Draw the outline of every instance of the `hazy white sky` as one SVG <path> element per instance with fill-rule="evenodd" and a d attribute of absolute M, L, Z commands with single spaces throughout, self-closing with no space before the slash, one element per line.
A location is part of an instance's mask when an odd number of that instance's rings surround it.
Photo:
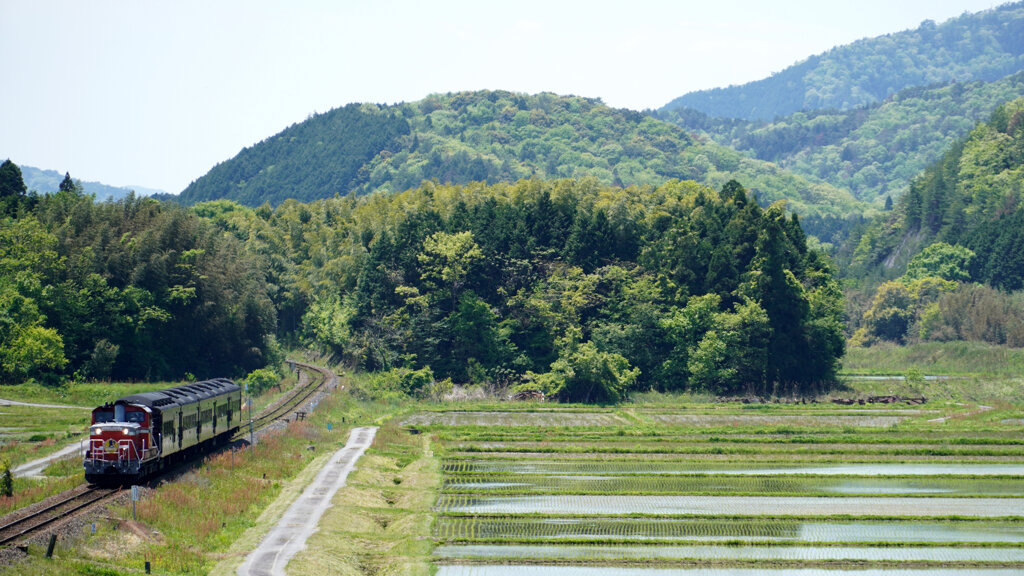
<path fill-rule="evenodd" d="M 858 39 L 913 28 L 926 18 L 937 21 L 997 6 L 1003 0 L 634 0 L 627 2 L 524 0 L 516 2 L 459 1 L 225 0 L 0 0 L 0 158 L 114 185 L 137 185 L 178 192 L 218 162 L 306 117 L 352 102 L 389 103 L 418 100 L 431 93 L 480 89 L 501 89 L 530 93 L 545 91 L 602 98 L 609 106 L 654 109 L 689 91 L 757 80 L 806 57 Z"/>

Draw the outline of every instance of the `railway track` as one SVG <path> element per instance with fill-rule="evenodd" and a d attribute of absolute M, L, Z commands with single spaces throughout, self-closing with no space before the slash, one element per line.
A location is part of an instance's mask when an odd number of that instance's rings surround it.
<path fill-rule="evenodd" d="M 307 363 L 295 361 L 288 361 L 293 365 L 301 369 L 307 374 L 315 374 L 308 383 L 299 387 L 283 401 L 271 407 L 253 419 L 252 432 L 259 431 L 290 414 L 305 403 L 311 397 L 325 387 L 334 387 L 337 382 L 337 376 L 329 370 Z M 231 440 L 233 441 L 245 439 L 250 433 L 249 426 L 243 425 Z"/>
<path fill-rule="evenodd" d="M 25 539 L 81 512 L 112 498 L 121 491 L 117 488 L 104 488 L 83 484 L 53 497 L 54 501 L 40 509 L 6 521 L 0 528 L 0 547 L 10 545 Z M 307 363 L 292 361 L 291 363 L 307 374 L 312 374 L 308 382 L 299 386 L 284 400 L 266 410 L 253 420 L 253 432 L 258 431 L 285 417 L 301 406 L 317 392 L 326 386 L 333 387 L 337 382 L 337 376 L 329 370 Z M 249 426 L 244 426 L 231 440 L 243 440 L 250 432 Z M 15 512 L 6 518 L 11 518 L 19 513 Z"/>
<path fill-rule="evenodd" d="M 56 522 L 65 520 L 74 514 L 115 496 L 121 490 L 113 488 L 99 488 L 84 484 L 58 495 L 58 499 L 45 507 L 24 516 L 8 522 L 0 527 L 0 546 L 11 544 L 42 530 Z"/>

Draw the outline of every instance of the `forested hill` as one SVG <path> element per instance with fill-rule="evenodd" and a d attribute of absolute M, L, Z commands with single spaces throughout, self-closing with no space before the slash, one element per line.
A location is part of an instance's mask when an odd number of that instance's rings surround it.
<path fill-rule="evenodd" d="M 999 107 L 988 122 L 980 125 L 914 181 L 889 218 L 868 229 L 860 239 L 854 260 L 854 267 L 897 266 L 905 263 L 923 247 L 937 241 L 968 248 L 974 252 L 969 267 L 970 279 L 1006 290 L 1024 290 L 1024 122 L 1024 97 Z"/>
<path fill-rule="evenodd" d="M 353 104 L 313 117 L 240 152 L 191 184 L 179 198 L 187 204 L 219 198 L 231 199 L 253 207 L 268 202 L 275 206 L 290 197 L 304 201 L 354 193 L 358 195 L 376 191 L 400 191 L 417 187 L 425 180 L 461 184 L 475 181 L 510 182 L 525 178 L 593 177 L 602 184 L 622 186 L 643 185 L 656 186 L 672 179 L 691 179 L 719 188 L 732 178 L 742 182 L 764 204 L 787 198 L 790 208 L 802 214 L 822 213 L 844 215 L 864 209 L 848 193 L 825 183 L 812 183 L 765 162 L 750 158 L 718 144 L 695 140 L 679 127 L 630 110 L 609 108 L 598 100 L 549 94 L 527 95 L 493 90 L 433 95 L 418 102 L 387 106 Z"/>
<path fill-rule="evenodd" d="M 428 182 L 405 192 L 334 198 L 303 204 L 289 200 L 273 210 L 264 205 L 254 210 L 225 200 L 198 204 L 193 210 L 245 243 L 249 252 L 259 255 L 280 314 L 279 328 L 300 331 L 311 345 L 368 370 L 384 370 L 402 391 L 425 395 L 447 380 L 503 387 L 522 386 L 567 400 L 616 400 L 633 389 L 704 390 L 715 393 L 764 393 L 780 382 L 806 393 L 833 377 L 843 350 L 841 293 L 825 257 L 809 246 L 796 215 L 787 215 L 779 203 L 762 210 L 736 181 L 714 190 L 692 182 L 671 182 L 652 188 L 603 186 L 589 178 L 455 186 Z"/>
<path fill-rule="evenodd" d="M 878 103 L 846 110 L 831 109 L 796 113 L 770 121 L 755 121 L 715 118 L 690 109 L 674 109 L 656 113 L 657 117 L 673 122 L 691 131 L 705 134 L 720 143 L 748 153 L 759 159 L 776 163 L 781 167 L 813 180 L 823 181 L 848 190 L 858 199 L 883 205 L 887 197 L 895 200 L 904 193 L 910 181 L 992 113 L 997 106 L 1024 95 L 1024 71 L 993 82 L 977 81 L 908 88 Z"/>
<path fill-rule="evenodd" d="M 1017 2 L 974 14 L 966 14 L 939 24 L 927 20 L 916 29 L 858 41 L 809 58 L 765 79 L 741 85 L 689 93 L 668 103 L 661 111 L 682 107 L 691 108 L 712 116 L 720 117 L 767 120 L 801 111 L 827 108 L 846 109 L 876 102 L 905 88 L 942 82 L 977 80 L 992 81 L 1024 69 L 1024 3 Z"/>
<path fill-rule="evenodd" d="M 10 161 L 0 164 L 0 303 L 0 380 L 0 384 L 28 379 L 178 378 L 186 375 L 239 374 L 280 360 L 276 338 L 332 352 L 347 363 L 383 373 L 373 377 L 391 390 L 438 397 L 456 381 L 503 389 L 527 388 L 563 400 L 614 401 L 638 389 L 701 390 L 718 394 L 791 392 L 812 393 L 833 381 L 844 346 L 842 327 L 843 297 L 828 260 L 808 242 L 797 215 L 787 213 L 781 202 L 763 209 L 739 183 L 730 181 L 717 191 L 691 181 L 671 181 L 656 187 L 605 187 L 592 177 L 459 186 L 426 182 L 406 192 L 341 197 L 250 208 L 225 200 L 200 203 L 191 209 L 136 196 L 98 203 L 72 183 L 53 195 L 29 195 L 18 167 Z"/>
<path fill-rule="evenodd" d="M 60 184 L 67 173 L 61 173 L 54 170 L 45 170 L 24 165 L 20 165 L 24 181 L 29 190 L 35 191 L 40 194 L 53 193 L 58 192 Z M 128 187 L 117 187 L 93 181 L 78 181 L 84 193 L 92 195 L 99 201 L 110 199 L 117 200 L 125 197 L 134 191 L 136 195 L 145 196 L 156 194 L 167 194 L 160 190 L 136 186 Z"/>

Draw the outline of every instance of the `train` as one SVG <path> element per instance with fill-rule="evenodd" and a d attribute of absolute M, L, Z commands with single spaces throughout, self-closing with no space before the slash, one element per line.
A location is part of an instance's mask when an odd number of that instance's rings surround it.
<path fill-rule="evenodd" d="M 223 378 L 202 381 L 157 391 L 126 396 L 93 409 L 83 464 L 87 482 L 100 485 L 123 485 L 137 482 L 191 456 L 228 442 L 241 426 L 242 389 L 230 379 Z"/>

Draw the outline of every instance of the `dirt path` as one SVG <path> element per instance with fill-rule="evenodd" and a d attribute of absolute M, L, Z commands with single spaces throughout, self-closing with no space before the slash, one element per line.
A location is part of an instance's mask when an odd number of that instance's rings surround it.
<path fill-rule="evenodd" d="M 11 473 L 16 477 L 28 477 L 41 476 L 44 469 L 52 462 L 77 453 L 84 456 L 85 447 L 85 443 L 76 441 L 53 453 L 44 457 L 24 463 L 13 468 Z"/>
<path fill-rule="evenodd" d="M 993 406 L 977 405 L 975 410 L 964 413 L 957 414 L 931 419 L 927 422 L 941 423 L 954 418 L 964 418 L 973 416 L 993 409 Z M 956 404 L 960 406 L 967 406 L 966 404 L 958 403 Z"/>
<path fill-rule="evenodd" d="M 278 523 L 267 534 L 256 549 L 251 552 L 237 571 L 237 576 L 285 576 L 284 568 L 292 557 L 305 547 L 307 539 L 313 534 L 321 517 L 329 506 L 336 491 L 344 485 L 348 475 L 358 459 L 373 441 L 377 427 L 353 428 L 346 446 L 336 452 L 312 482 L 288 509 Z"/>
<path fill-rule="evenodd" d="M 29 403 L 4 399 L 0 398 L 0 407 L 5 406 L 25 406 L 30 407 L 53 408 L 88 410 L 93 410 L 89 407 L 66 405 L 47 404 Z"/>

